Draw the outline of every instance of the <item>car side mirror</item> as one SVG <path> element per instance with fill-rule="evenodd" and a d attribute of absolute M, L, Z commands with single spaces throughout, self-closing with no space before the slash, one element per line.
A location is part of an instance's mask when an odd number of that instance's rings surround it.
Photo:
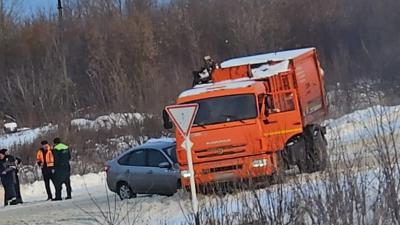
<path fill-rule="evenodd" d="M 171 168 L 171 164 L 168 162 L 163 162 L 159 164 L 159 168 Z"/>
<path fill-rule="evenodd" d="M 165 129 L 172 129 L 173 125 L 171 121 L 170 120 L 169 116 L 166 110 L 164 108 L 163 113 L 163 125 Z"/>

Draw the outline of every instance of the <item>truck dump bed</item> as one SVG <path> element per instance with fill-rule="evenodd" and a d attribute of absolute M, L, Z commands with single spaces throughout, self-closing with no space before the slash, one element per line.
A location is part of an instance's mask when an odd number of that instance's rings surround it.
<path fill-rule="evenodd" d="M 297 91 L 297 95 L 299 99 L 303 123 L 304 126 L 321 119 L 327 114 L 327 102 L 324 87 L 323 71 L 320 67 L 315 48 L 305 48 L 303 49 L 292 50 L 238 58 L 228 60 L 221 63 L 221 68 L 213 71 L 212 78 L 213 83 L 230 80 L 247 79 L 254 80 L 267 81 L 270 91 L 283 91 L 285 88 L 285 80 L 281 79 L 278 75 L 288 75 L 294 80 L 294 87 Z"/>

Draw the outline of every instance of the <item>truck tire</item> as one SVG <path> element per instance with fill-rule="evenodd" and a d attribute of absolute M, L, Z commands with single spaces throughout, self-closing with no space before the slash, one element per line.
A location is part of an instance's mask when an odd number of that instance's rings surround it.
<path fill-rule="evenodd" d="M 285 160 L 284 153 L 283 151 L 279 151 L 276 156 L 277 162 L 277 168 L 275 172 L 270 176 L 270 184 L 275 184 L 284 183 L 285 181 L 285 171 L 287 170 L 288 166 L 287 160 Z"/>
<path fill-rule="evenodd" d="M 326 169 L 328 161 L 327 149 L 327 145 L 322 132 L 318 127 L 313 126 L 309 126 L 304 130 L 305 150 L 305 156 L 303 160 L 299 160 L 298 165 L 300 172 L 311 173 L 318 171 L 322 171 Z"/>

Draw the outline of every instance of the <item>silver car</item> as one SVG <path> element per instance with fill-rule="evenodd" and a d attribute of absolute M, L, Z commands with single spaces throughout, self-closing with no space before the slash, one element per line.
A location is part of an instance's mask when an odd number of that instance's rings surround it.
<path fill-rule="evenodd" d="M 129 150 L 114 159 L 106 162 L 107 184 L 110 190 L 118 194 L 122 200 L 134 197 L 138 194 L 158 194 L 170 196 L 177 192 L 177 190 L 180 186 L 180 175 L 179 168 L 177 164 L 176 153 L 176 143 L 174 139 L 151 139 L 151 140 L 142 145 Z"/>

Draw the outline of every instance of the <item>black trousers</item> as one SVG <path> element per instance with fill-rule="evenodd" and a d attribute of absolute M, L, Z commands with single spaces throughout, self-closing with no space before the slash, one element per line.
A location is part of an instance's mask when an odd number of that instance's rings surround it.
<path fill-rule="evenodd" d="M 22 201 L 23 203 L 22 198 L 20 190 L 20 183 L 18 173 L 16 173 L 15 176 L 15 184 L 14 182 L 15 189 L 16 199 L 17 203 L 22 203 Z"/>
<path fill-rule="evenodd" d="M 62 189 L 62 185 L 65 184 L 67 193 L 67 197 L 71 197 L 71 192 L 72 192 L 70 180 L 70 170 L 68 169 L 56 169 L 55 174 L 55 183 L 56 199 L 60 200 L 61 199 Z"/>
<path fill-rule="evenodd" d="M 11 173 L 6 175 L 1 176 L 1 181 L 4 188 L 4 205 L 7 206 L 9 201 L 13 198 L 17 197 L 16 196 L 15 188 L 14 183 L 14 174 Z"/>
<path fill-rule="evenodd" d="M 45 185 L 46 192 L 49 199 L 53 198 L 52 197 L 52 194 L 50 186 L 50 181 L 52 182 L 55 187 L 54 182 L 52 171 L 52 168 L 42 168 L 42 172 L 43 178 Z"/>

